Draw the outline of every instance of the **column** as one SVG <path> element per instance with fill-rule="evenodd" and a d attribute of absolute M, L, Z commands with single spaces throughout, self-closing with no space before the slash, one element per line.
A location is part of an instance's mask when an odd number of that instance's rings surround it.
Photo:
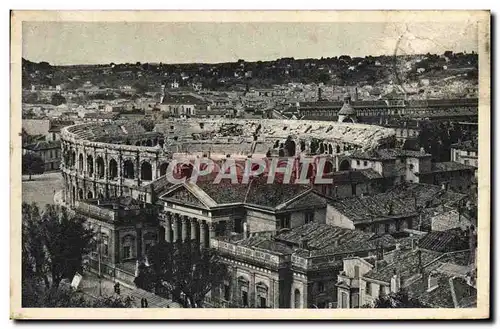
<path fill-rule="evenodd" d="M 182 240 L 180 241 L 184 242 L 188 240 L 188 220 L 187 216 L 182 216 L 181 219 Z"/>
<path fill-rule="evenodd" d="M 248 295 L 249 301 L 249 307 L 253 308 L 256 306 L 255 295 L 255 274 L 253 271 L 250 276 L 250 280 L 248 290 L 249 297 Z"/>
<path fill-rule="evenodd" d="M 173 234 L 173 238 L 172 242 L 177 242 L 179 237 L 179 219 L 177 214 L 175 214 L 173 215 L 172 224 Z"/>
<path fill-rule="evenodd" d="M 200 247 L 202 248 L 206 247 L 207 237 L 207 225 L 204 220 L 199 223 L 200 229 Z"/>
<path fill-rule="evenodd" d="M 208 245 L 210 245 L 210 239 L 215 238 L 216 234 L 216 223 L 210 223 L 209 226 L 209 238 Z"/>
<path fill-rule="evenodd" d="M 172 222 L 171 215 L 172 214 L 169 213 L 165 214 L 165 225 L 164 223 L 165 229 L 165 241 L 169 243 L 173 242 L 172 241 Z"/>
<path fill-rule="evenodd" d="M 192 240 L 198 241 L 199 243 L 199 239 L 198 235 L 199 231 L 197 219 L 193 218 L 191 218 L 190 223 L 190 227 L 191 231 L 190 238 Z"/>

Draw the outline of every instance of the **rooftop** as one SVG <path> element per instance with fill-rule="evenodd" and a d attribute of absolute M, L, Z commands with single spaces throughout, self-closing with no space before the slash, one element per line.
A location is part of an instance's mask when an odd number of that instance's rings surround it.
<path fill-rule="evenodd" d="M 355 159 L 378 160 L 394 160 L 398 158 L 404 158 L 408 157 L 423 158 L 431 157 L 431 154 L 426 153 L 422 149 L 421 151 L 417 151 L 401 149 L 373 149 L 367 151 L 357 150 L 353 151 L 350 155 L 350 157 Z"/>

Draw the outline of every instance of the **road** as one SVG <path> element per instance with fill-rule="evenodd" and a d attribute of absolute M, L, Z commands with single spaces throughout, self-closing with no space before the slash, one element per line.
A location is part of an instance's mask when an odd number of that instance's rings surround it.
<path fill-rule="evenodd" d="M 52 172 L 48 173 L 45 173 L 41 175 L 33 175 L 31 181 L 28 180 L 28 176 L 22 176 L 22 201 L 30 203 L 35 202 L 42 208 L 47 204 L 54 204 L 54 193 L 58 191 L 63 189 L 63 182 L 62 177 L 60 172 Z"/>

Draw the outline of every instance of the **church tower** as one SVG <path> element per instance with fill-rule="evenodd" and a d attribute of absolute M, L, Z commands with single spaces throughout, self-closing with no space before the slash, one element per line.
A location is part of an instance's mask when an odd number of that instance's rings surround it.
<path fill-rule="evenodd" d="M 346 93 L 344 97 L 344 103 L 342 107 L 338 113 L 338 122 L 342 122 L 353 123 L 357 122 L 357 119 L 356 112 L 351 103 L 351 97 L 349 93 Z"/>

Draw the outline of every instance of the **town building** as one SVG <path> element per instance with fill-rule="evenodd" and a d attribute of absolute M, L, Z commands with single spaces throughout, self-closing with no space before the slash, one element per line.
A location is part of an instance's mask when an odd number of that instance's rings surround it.
<path fill-rule="evenodd" d="M 478 168 L 478 139 L 472 140 L 456 143 L 451 146 L 451 161 Z"/>
<path fill-rule="evenodd" d="M 129 197 L 119 197 L 107 199 L 91 199 L 78 201 L 74 208 L 77 213 L 85 218 L 89 227 L 96 232 L 93 249 L 88 258 L 90 269 L 107 277 L 121 280 L 132 285 L 135 279 L 137 262 L 143 262 L 149 248 L 158 242 L 158 207 L 138 201 Z"/>
<path fill-rule="evenodd" d="M 31 144 L 23 145 L 23 154 L 30 153 L 34 154 L 40 157 L 44 162 L 44 171 L 50 171 L 59 170 L 60 165 L 61 161 L 61 140 L 56 140 L 54 141 L 39 141 Z"/>
<path fill-rule="evenodd" d="M 422 215 L 424 210 L 435 208 L 442 205 L 453 208 L 465 205 L 467 196 L 444 189 L 438 186 L 426 184 L 406 183 L 395 187 L 386 192 L 367 196 L 359 196 L 330 201 L 327 207 L 326 224 L 352 229 L 362 230 L 366 232 L 388 233 L 403 232 L 410 230 L 423 231 L 427 226 Z"/>
<path fill-rule="evenodd" d="M 336 227 L 316 222 L 311 222 L 306 224 L 277 232 L 256 233 L 246 238 L 240 235 L 233 235 L 211 239 L 211 246 L 217 250 L 230 268 L 230 279 L 219 287 L 213 289 L 207 300 L 209 305 L 220 307 L 303 308 L 335 308 L 337 301 L 336 276 L 342 269 L 342 260 L 349 256 L 369 257 L 381 250 L 389 251 L 395 248 L 394 238 L 387 236 L 380 236 L 370 233 Z"/>

